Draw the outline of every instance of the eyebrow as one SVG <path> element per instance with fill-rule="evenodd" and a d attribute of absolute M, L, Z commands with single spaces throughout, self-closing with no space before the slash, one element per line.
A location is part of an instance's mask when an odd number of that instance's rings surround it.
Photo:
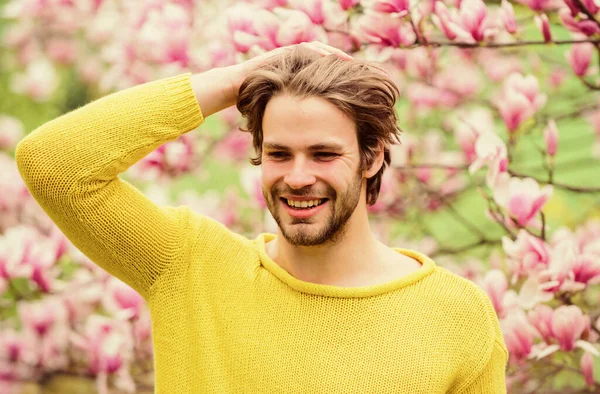
<path fill-rule="evenodd" d="M 326 150 L 341 151 L 344 147 L 342 145 L 335 143 L 319 143 L 308 146 L 308 151 L 319 151 Z M 290 148 L 282 144 L 265 142 L 263 145 L 263 149 L 268 150 L 289 150 Z"/>

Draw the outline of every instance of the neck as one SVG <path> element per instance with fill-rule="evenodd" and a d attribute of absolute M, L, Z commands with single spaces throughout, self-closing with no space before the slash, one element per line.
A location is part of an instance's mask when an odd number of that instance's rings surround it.
<path fill-rule="evenodd" d="M 360 281 L 364 281 L 370 274 L 374 275 L 380 273 L 383 260 L 382 251 L 383 244 L 376 240 L 370 229 L 366 206 L 357 207 L 357 208 L 347 223 L 343 235 L 333 243 L 314 246 L 298 246 L 290 244 L 282 235 L 279 229 L 277 238 L 267 244 L 267 252 L 274 261 L 297 279 L 314 283 L 343 286 L 356 286 Z"/>

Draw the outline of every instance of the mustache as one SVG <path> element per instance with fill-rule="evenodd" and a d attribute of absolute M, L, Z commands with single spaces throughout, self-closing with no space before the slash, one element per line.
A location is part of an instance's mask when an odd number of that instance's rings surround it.
<path fill-rule="evenodd" d="M 293 189 L 285 185 L 281 185 L 279 186 L 275 186 L 271 189 L 271 193 L 273 197 L 278 197 L 284 194 L 294 197 L 321 196 L 324 198 L 330 198 L 335 197 L 336 194 L 334 189 L 328 185 L 323 189 L 318 189 L 311 187 L 307 187 L 299 189 Z"/>

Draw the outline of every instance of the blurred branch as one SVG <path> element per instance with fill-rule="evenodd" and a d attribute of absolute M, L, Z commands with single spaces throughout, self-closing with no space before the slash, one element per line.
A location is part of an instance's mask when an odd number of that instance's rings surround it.
<path fill-rule="evenodd" d="M 564 184 L 551 181 L 547 181 L 536 178 L 530 175 L 525 174 L 514 171 L 509 169 L 508 173 L 512 176 L 520 178 L 531 178 L 540 184 L 549 184 L 559 188 L 575 192 L 586 193 L 600 193 L 600 187 L 581 187 L 569 185 Z"/>
<path fill-rule="evenodd" d="M 567 45 L 581 43 L 587 43 L 600 44 L 600 39 L 579 39 L 555 40 L 547 42 L 542 40 L 528 40 L 509 42 L 478 42 L 472 43 L 464 42 L 442 41 L 428 41 L 420 40 L 417 33 L 417 29 L 411 19 L 411 23 L 417 37 L 414 44 L 399 48 L 402 49 L 410 49 L 423 46 L 430 47 L 448 47 L 471 48 L 509 48 L 542 45 Z M 326 32 L 350 35 L 350 32 L 337 29 L 325 29 Z M 373 43 L 365 42 L 360 42 L 361 47 L 370 45 Z"/>
<path fill-rule="evenodd" d="M 600 23 L 595 17 L 587 8 L 583 3 L 581 0 L 573 0 L 573 1 L 581 11 L 583 13 L 587 16 L 589 20 L 594 22 L 598 27 L 600 27 Z"/>
<path fill-rule="evenodd" d="M 480 246 L 487 245 L 495 245 L 501 243 L 501 239 L 497 240 L 484 239 L 480 239 L 480 240 L 474 243 L 462 246 L 462 247 L 451 249 L 453 248 L 448 248 L 442 247 L 429 254 L 433 257 L 436 257 L 440 255 L 445 255 L 458 254 Z"/>
<path fill-rule="evenodd" d="M 599 44 L 600 40 L 596 39 L 584 39 L 576 40 L 573 39 L 569 40 L 556 40 L 548 42 L 544 41 L 532 41 L 528 40 L 524 41 L 507 42 L 475 43 L 454 42 L 448 41 L 436 42 L 438 41 L 431 41 L 422 44 L 409 46 L 410 48 L 418 46 L 432 46 L 437 47 L 450 46 L 464 48 L 501 48 L 516 47 L 540 45 L 547 45 L 551 44 L 560 45 L 565 45 L 581 43 L 590 43 Z"/>

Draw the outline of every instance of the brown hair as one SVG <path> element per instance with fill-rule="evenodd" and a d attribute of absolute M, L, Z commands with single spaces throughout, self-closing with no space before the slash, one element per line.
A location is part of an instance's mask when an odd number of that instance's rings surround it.
<path fill-rule="evenodd" d="M 247 127 L 240 130 L 252 133 L 253 144 L 257 157 L 251 159 L 251 164 L 261 165 L 263 132 L 262 123 L 264 112 L 268 101 L 277 95 L 286 93 L 298 97 L 316 96 L 327 100 L 355 121 L 361 159 L 361 170 L 368 168 L 373 162 L 380 148 L 384 148 L 384 162 L 380 170 L 372 177 L 367 180 L 367 204 L 372 205 L 376 202 L 381 186 L 381 179 L 386 166 L 390 164 L 389 145 L 399 140 L 400 130 L 397 125 L 397 118 L 394 106 L 399 93 L 398 88 L 382 69 L 365 61 L 355 60 L 343 60 L 335 55 L 323 56 L 305 47 L 297 46 L 274 56 L 260 68 L 250 73 L 240 86 L 237 107 L 247 121 Z"/>

